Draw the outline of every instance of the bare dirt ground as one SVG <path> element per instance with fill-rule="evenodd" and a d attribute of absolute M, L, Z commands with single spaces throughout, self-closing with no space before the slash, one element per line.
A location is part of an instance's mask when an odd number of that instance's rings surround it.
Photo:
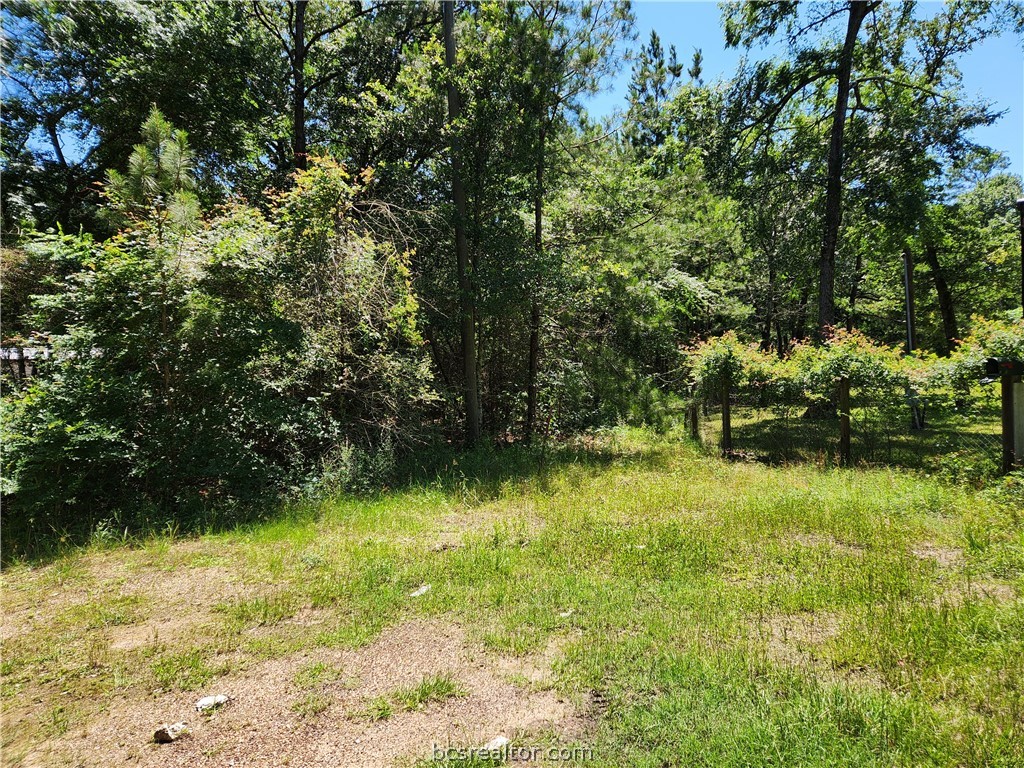
<path fill-rule="evenodd" d="M 316 650 L 259 663 L 238 674 L 230 674 L 211 683 L 208 690 L 158 695 L 113 703 L 107 711 L 63 735 L 46 754 L 30 754 L 23 765 L 134 766 L 340 766 L 365 767 L 409 765 L 420 759 L 431 759 L 433 746 L 482 746 L 498 735 L 518 740 L 547 739 L 571 740 L 580 736 L 588 722 L 549 688 L 549 664 L 557 649 L 524 659 L 500 657 L 475 649 L 460 626 L 436 621 L 409 621 L 386 630 L 374 643 L 358 650 Z M 415 685 L 426 676 L 451 673 L 466 694 L 412 711 L 396 710 L 390 718 L 374 722 L 365 712 L 372 701 L 402 687 Z M 306 717 L 292 710 L 293 704 L 309 693 L 296 683 L 296 673 L 316 662 L 338 672 L 337 678 L 321 686 L 317 692 L 327 709 Z M 160 724 L 187 721 L 191 733 L 173 744 L 153 744 L 153 732 Z M 233 700 L 210 716 L 196 712 L 193 704 L 203 695 L 223 692 Z M 143 629 L 135 626 L 114 641 L 123 644 Z"/>

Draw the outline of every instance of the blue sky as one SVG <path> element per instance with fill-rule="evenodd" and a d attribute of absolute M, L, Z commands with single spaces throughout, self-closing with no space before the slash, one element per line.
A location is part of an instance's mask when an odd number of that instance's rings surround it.
<path fill-rule="evenodd" d="M 980 96 L 1006 114 L 994 125 L 976 130 L 975 137 L 979 142 L 1004 152 L 1010 160 L 1010 172 L 1024 175 L 1024 57 L 1019 40 L 1011 33 L 987 39 L 960 61 L 966 93 Z M 721 22 L 721 13 L 717 3 L 692 0 L 660 1 L 642 0 L 633 4 L 638 36 L 636 45 L 646 42 L 653 27 L 658 33 L 666 50 L 672 43 L 676 46 L 680 62 L 688 67 L 695 47 L 703 51 L 704 80 L 708 82 L 733 75 L 743 52 L 738 50 L 726 50 Z M 588 109 L 593 116 L 604 116 L 624 106 L 629 77 L 628 65 L 604 92 L 589 100 Z M 918 13 L 930 15 L 940 9 L 939 2 L 921 2 Z M 766 58 L 770 53 L 750 51 L 751 58 Z"/>

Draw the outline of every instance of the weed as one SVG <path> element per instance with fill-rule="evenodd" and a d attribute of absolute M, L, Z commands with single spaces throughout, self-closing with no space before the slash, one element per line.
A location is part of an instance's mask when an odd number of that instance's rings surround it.
<path fill-rule="evenodd" d="M 248 600 L 238 600 L 220 603 L 214 608 L 219 612 L 223 613 L 239 627 L 274 625 L 294 614 L 296 608 L 290 595 L 284 594 L 279 594 L 271 596 L 261 596 Z"/>
<path fill-rule="evenodd" d="M 331 703 L 331 698 L 322 692 L 314 691 L 306 694 L 291 705 L 291 710 L 303 718 L 311 718 L 327 710 Z"/>
<path fill-rule="evenodd" d="M 451 673 L 425 676 L 417 685 L 398 689 L 392 693 L 391 698 L 400 708 L 406 711 L 416 710 L 434 702 L 441 702 L 466 695 L 466 691 Z"/>
<path fill-rule="evenodd" d="M 215 673 L 208 665 L 204 655 L 198 648 L 181 653 L 165 656 L 152 664 L 152 671 L 158 685 L 165 690 L 180 690 L 184 691 L 195 690 L 213 678 Z"/>
<path fill-rule="evenodd" d="M 385 697 L 376 697 L 370 702 L 362 713 L 364 717 L 372 722 L 376 722 L 389 719 L 393 714 L 393 707 L 390 701 Z"/>
<path fill-rule="evenodd" d="M 314 662 L 306 665 L 299 669 L 294 678 L 294 684 L 300 688 L 313 688 L 322 684 L 332 682 L 340 678 L 343 671 L 336 667 L 330 666 L 322 662 Z"/>

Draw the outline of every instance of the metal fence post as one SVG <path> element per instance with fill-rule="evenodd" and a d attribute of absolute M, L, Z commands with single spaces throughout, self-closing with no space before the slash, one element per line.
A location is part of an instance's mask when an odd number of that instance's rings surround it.
<path fill-rule="evenodd" d="M 1013 415 L 1014 423 L 1013 427 L 1015 460 L 1018 465 L 1024 465 L 1024 377 L 1019 376 L 1014 378 L 1013 389 Z"/>
<path fill-rule="evenodd" d="M 851 433 L 850 410 L 850 383 L 849 378 L 844 376 L 838 381 L 838 404 L 840 420 L 840 432 L 839 457 L 841 466 L 848 466 L 851 461 Z"/>
<path fill-rule="evenodd" d="M 1000 378 L 1001 384 L 1002 444 L 1002 455 L 1001 470 L 1004 475 L 1013 469 L 1015 459 L 1014 440 L 1014 415 L 1013 376 L 1004 373 Z"/>

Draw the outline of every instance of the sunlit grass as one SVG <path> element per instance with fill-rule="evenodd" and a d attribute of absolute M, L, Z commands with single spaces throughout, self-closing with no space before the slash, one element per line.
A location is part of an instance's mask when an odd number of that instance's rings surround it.
<path fill-rule="evenodd" d="M 293 510 L 277 521 L 173 545 L 159 539 L 131 548 L 80 551 L 45 567 L 16 566 L 3 574 L 5 598 L 15 617 L 78 595 L 58 621 L 35 620 L 4 643 L 0 674 L 5 715 L 30 696 L 43 703 L 14 739 L 12 755 L 93 713 L 127 691 L 194 690 L 253 661 L 321 647 L 354 648 L 370 643 L 386 627 L 414 617 L 458 622 L 485 653 L 521 656 L 557 646 L 552 675 L 558 692 L 581 707 L 597 691 L 605 704 L 589 737 L 596 755 L 587 765 L 1015 765 L 1024 760 L 1022 725 L 1024 678 L 1024 530 L 1019 511 L 977 491 L 890 469 L 848 470 L 722 462 L 682 441 L 618 431 L 602 438 L 597 451 L 539 458 L 512 449 L 413 472 L 409 484 L 374 498 L 339 498 Z M 194 630 L 129 651 L 110 646 L 118 632 L 161 612 L 131 586 L 137 574 L 184 578 L 214 566 L 232 582 L 201 606 Z M 380 720 L 462 693 L 458 669 L 371 701 L 359 717 Z M 294 712 L 312 718 L 331 705 L 327 688 L 342 670 L 310 661 L 295 674 Z M 303 611 L 317 614 L 313 626 L 295 624 Z M 114 566 L 131 575 L 112 580 L 102 574 Z M 424 583 L 430 591 L 410 597 Z"/>

